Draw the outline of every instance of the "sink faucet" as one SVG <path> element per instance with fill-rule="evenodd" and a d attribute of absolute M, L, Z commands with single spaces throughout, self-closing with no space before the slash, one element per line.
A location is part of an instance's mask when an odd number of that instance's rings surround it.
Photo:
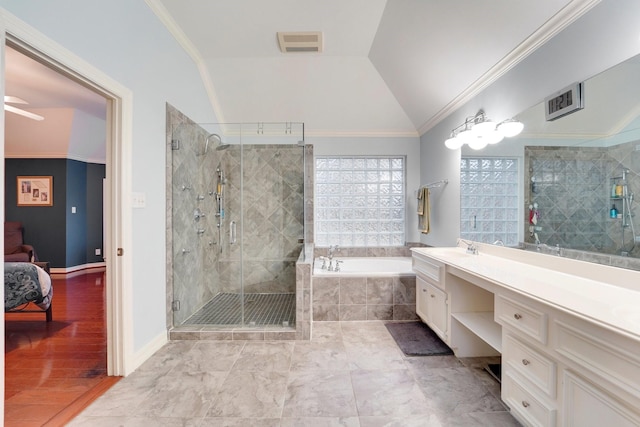
<path fill-rule="evenodd" d="M 504 242 L 500 239 L 499 239 L 492 243 L 495 245 L 502 246 L 504 246 Z"/>
<path fill-rule="evenodd" d="M 563 255 L 563 251 L 559 244 L 558 244 L 554 247 L 548 245 L 544 243 L 538 243 L 536 246 L 537 251 L 540 252 L 542 247 L 546 249 L 550 252 L 555 252 L 556 256 L 561 256 Z"/>
<path fill-rule="evenodd" d="M 474 242 L 472 241 L 467 241 L 463 239 L 459 239 L 459 241 L 460 241 L 467 245 L 466 253 L 477 255 L 479 254 L 478 249 Z"/>

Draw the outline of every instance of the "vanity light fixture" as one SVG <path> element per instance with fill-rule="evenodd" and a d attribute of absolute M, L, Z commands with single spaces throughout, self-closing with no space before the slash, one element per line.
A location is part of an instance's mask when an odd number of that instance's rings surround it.
<path fill-rule="evenodd" d="M 513 119 L 507 119 L 497 124 L 487 117 L 481 109 L 475 116 L 467 117 L 464 123 L 463 123 L 452 130 L 450 136 L 445 142 L 445 146 L 450 149 L 456 150 L 467 144 L 471 149 L 480 150 L 490 144 L 496 144 L 506 137 L 512 137 L 518 135 L 524 128 L 523 124 Z"/>

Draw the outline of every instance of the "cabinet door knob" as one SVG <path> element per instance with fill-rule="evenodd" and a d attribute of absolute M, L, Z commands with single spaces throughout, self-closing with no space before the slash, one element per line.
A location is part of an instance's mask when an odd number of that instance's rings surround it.
<path fill-rule="evenodd" d="M 432 298 L 435 298 L 435 295 L 434 294 L 430 294 L 431 299 Z"/>
<path fill-rule="evenodd" d="M 526 401 L 522 401 L 522 406 L 526 408 L 527 408 L 531 405 Z"/>
<path fill-rule="evenodd" d="M 522 364 L 525 365 L 525 366 L 530 364 L 530 361 L 526 359 L 522 359 Z"/>
<path fill-rule="evenodd" d="M 423 288 L 422 291 L 423 292 L 427 292 L 427 290 Z"/>
<path fill-rule="evenodd" d="M 518 313 L 516 313 L 515 312 L 514 317 L 516 320 L 520 320 L 522 317 L 522 315 Z"/>

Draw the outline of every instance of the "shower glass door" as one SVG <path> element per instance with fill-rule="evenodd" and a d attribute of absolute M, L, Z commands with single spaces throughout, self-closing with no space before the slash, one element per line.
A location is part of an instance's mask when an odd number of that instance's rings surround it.
<path fill-rule="evenodd" d="M 257 327 L 274 325 L 295 327 L 295 263 L 303 246 L 304 223 L 304 147 L 298 143 L 303 139 L 302 124 L 284 123 L 245 123 L 241 124 L 187 124 L 176 127 L 173 137 L 180 147 L 172 147 L 172 174 L 173 298 L 174 326 L 203 325 L 226 327 Z"/>

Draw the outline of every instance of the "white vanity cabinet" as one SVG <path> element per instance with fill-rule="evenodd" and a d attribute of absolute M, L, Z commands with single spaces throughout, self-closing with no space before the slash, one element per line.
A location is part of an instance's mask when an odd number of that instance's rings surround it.
<path fill-rule="evenodd" d="M 447 294 L 445 290 L 444 275 L 444 264 L 436 260 L 425 257 L 413 257 L 413 268 L 416 273 L 416 312 L 423 322 L 427 324 L 444 342 L 448 343 L 448 321 L 449 315 Z"/>
<path fill-rule="evenodd" d="M 546 259 L 534 253 L 535 262 L 528 263 L 516 249 L 490 247 L 480 244 L 480 255 L 470 255 L 462 248 L 413 248 L 414 269 L 417 276 L 417 311 L 420 317 L 444 339 L 458 357 L 474 357 L 500 353 L 502 361 L 501 397 L 516 418 L 526 426 L 577 427 L 640 427 L 640 289 L 640 272 L 612 270 L 608 267 L 591 265 L 550 255 Z"/>
<path fill-rule="evenodd" d="M 640 426 L 640 346 L 637 342 L 574 316 L 528 298 L 516 295 L 505 290 L 496 296 L 496 318 L 503 327 L 502 375 L 502 399 L 510 408 L 513 415 L 526 425 L 537 426 L 593 427 L 604 426 Z"/>
<path fill-rule="evenodd" d="M 513 415 L 525 425 L 536 426 L 556 426 L 558 410 L 557 391 L 557 363 L 547 352 L 549 325 L 549 317 L 542 307 L 524 298 L 520 298 L 510 293 L 506 292 L 495 295 L 496 319 L 502 326 L 502 384 L 501 393 L 502 399 L 509 407 Z"/>

